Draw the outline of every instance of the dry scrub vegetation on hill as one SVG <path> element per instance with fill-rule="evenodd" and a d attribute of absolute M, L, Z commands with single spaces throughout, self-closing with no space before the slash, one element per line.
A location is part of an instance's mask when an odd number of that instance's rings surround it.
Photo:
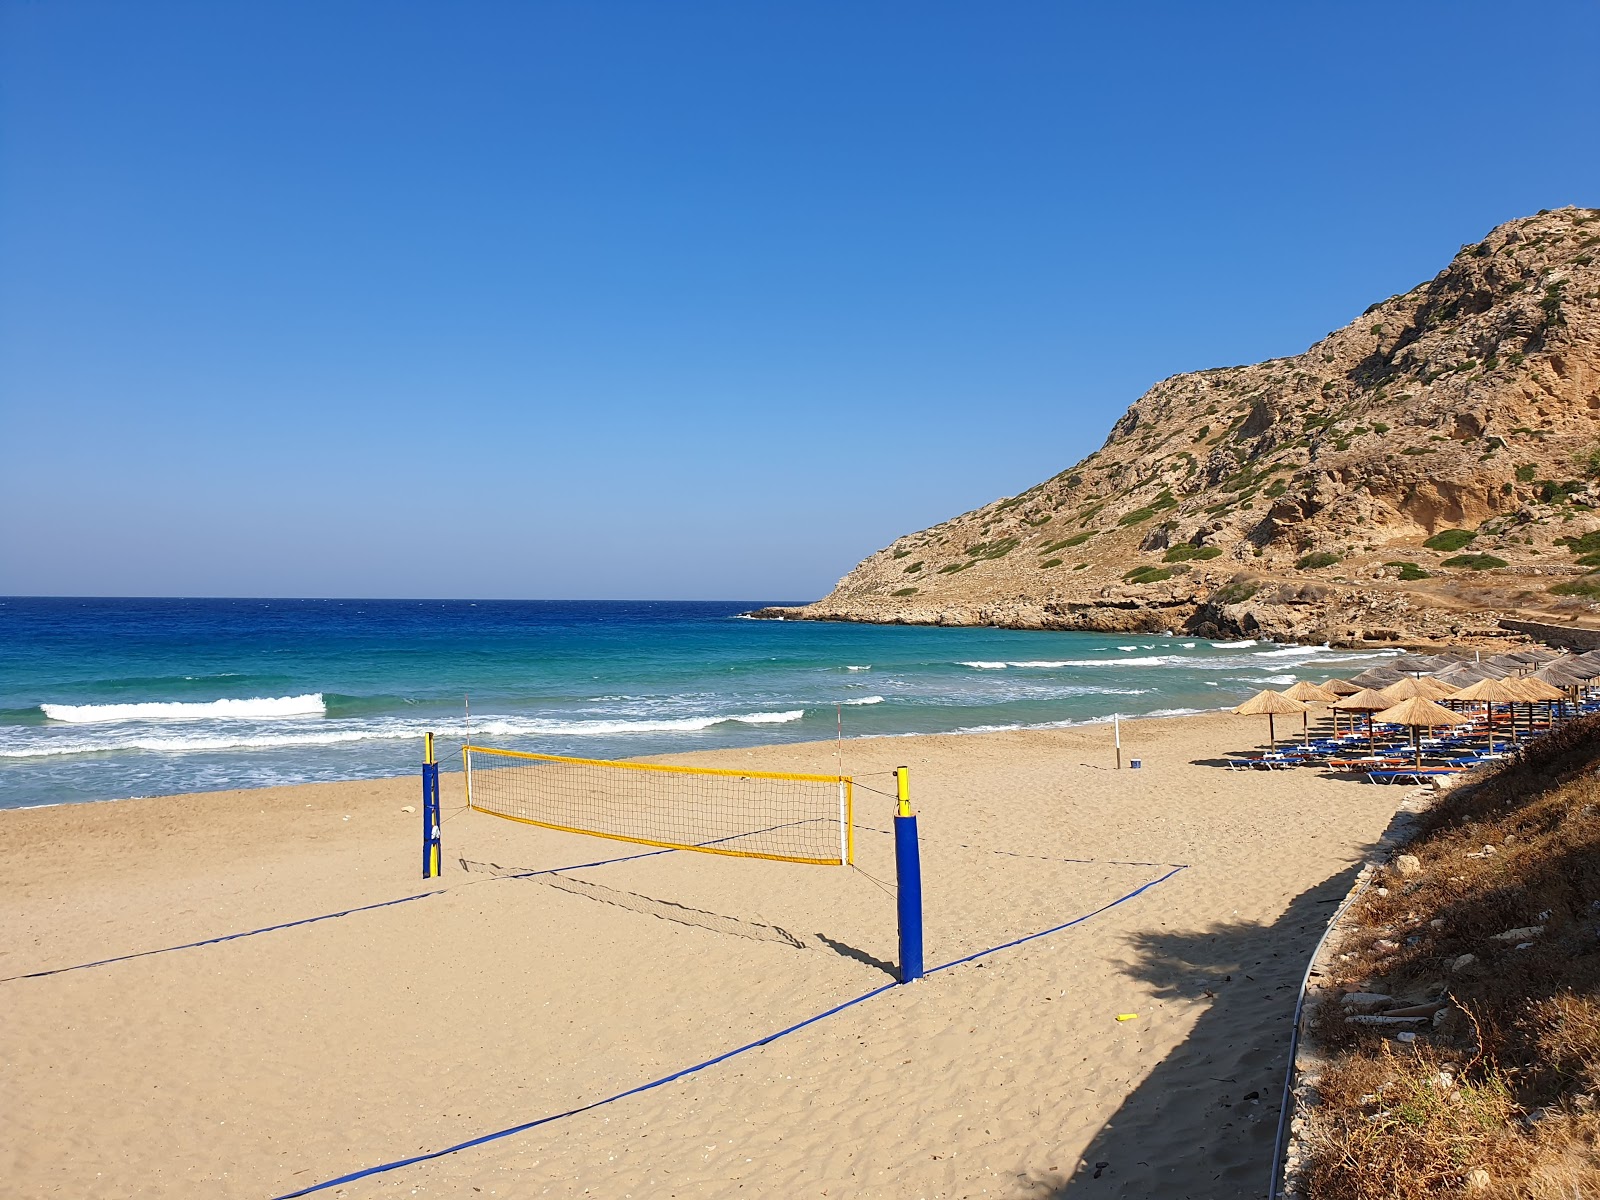
<path fill-rule="evenodd" d="M 786 614 L 805 618 L 1102 630 L 1167 630 L 1350 642 L 1494 637 L 1501 615 L 1600 623 L 1600 619 L 1600 210 L 1568 208 L 1509 222 L 1462 250 L 1438 276 L 1379 304 L 1295 357 L 1175 376 L 1153 387 L 1118 421 L 1101 449 L 1046 482 L 895 542 L 857 566 L 824 601 Z"/>
<path fill-rule="evenodd" d="M 1487 1200 L 1514 1197 L 1551 1200 L 1600 1195 L 1600 717 L 1588 717 L 1535 742 L 1486 781 L 1453 792 L 1424 819 L 1421 834 L 1350 910 L 1357 931 L 1340 941 L 1313 1028 L 1326 1062 L 1311 1078 L 1322 1102 L 1308 1111 L 1311 1162 L 1307 1181 L 1311 1200 L 1399 1200 L 1466 1192 Z"/>

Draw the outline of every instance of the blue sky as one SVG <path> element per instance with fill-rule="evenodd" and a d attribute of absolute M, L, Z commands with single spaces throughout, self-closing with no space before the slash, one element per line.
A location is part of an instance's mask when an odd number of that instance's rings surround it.
<path fill-rule="evenodd" d="M 1546 207 L 1600 204 L 1600 4 L 1147 5 L 851 3 L 65 3 L 0 1 L 0 505 L 0 593 L 50 594 L 809 598 L 892 538 L 1031 485 L 1089 453 L 1142 390 L 1171 373 L 1295 353 L 1377 300 L 1427 278 L 1496 223 Z"/>

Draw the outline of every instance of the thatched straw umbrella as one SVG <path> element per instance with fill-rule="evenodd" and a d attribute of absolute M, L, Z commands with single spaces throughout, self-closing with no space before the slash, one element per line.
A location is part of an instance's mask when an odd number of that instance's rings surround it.
<path fill-rule="evenodd" d="M 1529 677 L 1563 690 L 1563 700 L 1570 700 L 1576 705 L 1579 691 L 1589 686 L 1595 675 L 1600 675 L 1600 666 L 1591 666 L 1573 658 L 1564 658 L 1545 665 Z"/>
<path fill-rule="evenodd" d="M 1379 689 L 1399 681 L 1404 677 L 1402 673 L 1386 666 L 1376 666 L 1351 677 L 1352 682 L 1364 688 Z"/>
<path fill-rule="evenodd" d="M 1260 692 L 1232 710 L 1235 714 L 1248 716 L 1267 715 L 1269 719 L 1269 741 L 1271 748 L 1275 751 L 1275 738 L 1274 717 L 1278 715 L 1307 712 L 1309 706 L 1273 690 L 1267 689 Z"/>
<path fill-rule="evenodd" d="M 1337 697 L 1341 697 L 1355 694 L 1362 690 L 1360 686 L 1347 680 L 1336 678 L 1330 678 L 1318 686 L 1327 691 L 1334 693 Z M 1338 709 L 1332 709 L 1334 720 L 1334 730 L 1336 736 L 1339 732 Z"/>
<path fill-rule="evenodd" d="M 1449 669 L 1459 664 L 1461 659 L 1440 655 L 1408 655 L 1394 660 L 1390 665 L 1394 669 L 1410 674 L 1429 674 Z"/>
<path fill-rule="evenodd" d="M 1454 694 L 1458 688 L 1442 683 L 1430 677 L 1413 678 L 1408 676 L 1397 682 L 1381 689 L 1380 693 L 1393 703 L 1419 696 L 1428 700 L 1438 700 Z"/>
<path fill-rule="evenodd" d="M 1494 667 L 1508 674 L 1518 674 L 1527 668 L 1530 664 L 1516 654 L 1506 653 L 1483 660 L 1480 665 Z"/>
<path fill-rule="evenodd" d="M 1450 684 L 1436 677 L 1430 676 L 1424 676 L 1417 681 L 1422 690 L 1418 693 L 1425 698 L 1437 701 L 1441 701 L 1454 695 L 1459 689 L 1459 685 Z"/>
<path fill-rule="evenodd" d="M 1377 714 L 1377 720 L 1410 726 L 1415 753 L 1415 766 L 1421 769 L 1420 728 L 1464 723 L 1470 719 L 1464 715 L 1454 712 L 1420 696 L 1415 696 Z"/>
<path fill-rule="evenodd" d="M 1528 735 L 1533 737 L 1534 705 L 1538 703 L 1547 703 L 1564 699 L 1566 694 L 1546 681 L 1530 675 L 1510 681 L 1520 694 L 1520 698 L 1528 705 Z M 1515 710 L 1513 706 L 1513 724 Z"/>
<path fill-rule="evenodd" d="M 1459 701 L 1468 701 L 1484 704 L 1488 725 L 1488 746 L 1492 751 L 1494 744 L 1494 729 L 1493 706 L 1498 703 L 1512 703 L 1520 697 L 1514 685 L 1510 680 L 1489 678 L 1469 686 L 1456 693 L 1451 699 Z"/>
<path fill-rule="evenodd" d="M 1330 704 L 1339 698 L 1338 693 L 1323 688 L 1308 681 L 1302 680 L 1285 689 L 1282 694 L 1290 698 L 1308 705 L 1312 702 L 1326 703 Z M 1303 734 L 1305 743 L 1309 747 L 1309 707 L 1303 715 Z"/>
<path fill-rule="evenodd" d="M 1368 714 L 1369 749 L 1375 754 L 1375 735 L 1373 729 L 1372 713 L 1385 710 L 1393 706 L 1393 702 L 1386 698 L 1378 691 L 1368 688 L 1342 698 L 1332 705 L 1335 711 L 1364 712 Z"/>

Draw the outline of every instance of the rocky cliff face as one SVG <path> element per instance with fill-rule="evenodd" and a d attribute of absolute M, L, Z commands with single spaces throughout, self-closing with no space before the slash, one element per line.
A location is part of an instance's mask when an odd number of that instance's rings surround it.
<path fill-rule="evenodd" d="M 1296 357 L 1180 375 L 1159 383 L 1132 405 L 1097 452 L 1036 487 L 902 538 L 861 563 L 821 602 L 783 615 L 860 621 L 1108 630 L 1183 630 L 1342 642 L 1459 640 L 1495 636 L 1502 616 L 1600 624 L 1600 280 L 1600 210 L 1562 209 L 1507 223 L 1459 253 L 1435 278 L 1378 304 Z"/>

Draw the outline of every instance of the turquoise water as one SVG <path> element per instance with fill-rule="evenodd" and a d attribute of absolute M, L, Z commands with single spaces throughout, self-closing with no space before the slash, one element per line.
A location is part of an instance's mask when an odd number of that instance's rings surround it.
<path fill-rule="evenodd" d="M 757 621 L 737 615 L 763 603 L 105 599 L 0 598 L 0 808 L 389 775 L 416 770 L 423 731 L 437 731 L 446 747 L 459 745 L 468 725 L 478 743 L 551 753 L 615 757 L 833 738 L 841 715 L 846 737 L 1075 724 L 1123 716 L 1214 709 L 1303 675 L 1350 674 L 1382 657 L 1323 649 L 1189 638 Z"/>

